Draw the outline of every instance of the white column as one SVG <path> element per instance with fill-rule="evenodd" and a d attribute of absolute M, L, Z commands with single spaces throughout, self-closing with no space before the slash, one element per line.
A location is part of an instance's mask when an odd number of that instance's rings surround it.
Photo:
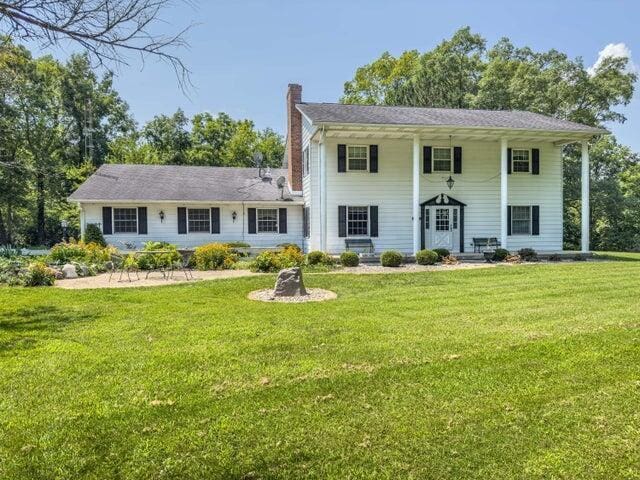
<path fill-rule="evenodd" d="M 500 188 L 501 186 L 500 195 L 500 210 L 501 220 L 500 224 L 501 228 L 500 232 L 501 244 L 501 248 L 508 248 L 507 244 L 508 222 L 508 164 L 507 143 L 507 139 L 503 137 L 501 140 L 501 165 Z"/>
<path fill-rule="evenodd" d="M 82 240 L 84 237 L 86 227 L 85 226 L 85 213 L 84 208 L 82 204 L 78 204 L 78 205 L 80 209 L 80 235 Z"/>
<path fill-rule="evenodd" d="M 413 206 L 412 212 L 413 218 L 413 251 L 414 255 L 420 250 L 421 244 L 421 230 L 419 198 L 420 191 L 419 187 L 420 183 L 420 142 L 419 135 L 415 134 L 413 138 L 413 192 L 412 196 Z"/>
<path fill-rule="evenodd" d="M 320 178 L 320 251 L 327 251 L 327 180 L 326 158 L 325 137 L 324 132 L 322 133 L 319 142 L 319 156 Z"/>
<path fill-rule="evenodd" d="M 590 173 L 589 160 L 588 141 L 582 141 L 582 154 L 581 158 L 582 162 L 581 185 L 581 252 L 588 252 L 590 244 L 590 204 L 589 200 L 590 184 Z"/>

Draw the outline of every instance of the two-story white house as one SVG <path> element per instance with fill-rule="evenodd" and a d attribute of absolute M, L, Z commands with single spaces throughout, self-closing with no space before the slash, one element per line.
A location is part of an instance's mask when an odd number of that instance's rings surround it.
<path fill-rule="evenodd" d="M 110 243 L 140 243 L 147 240 L 161 240 L 188 246 L 217 241 L 244 241 L 255 247 L 270 247 L 285 243 L 299 243 L 306 251 L 321 250 L 336 254 L 349 248 L 370 249 L 378 253 L 391 248 L 410 255 L 423 248 L 446 248 L 455 253 L 481 250 L 488 241 L 513 251 L 527 246 L 542 252 L 560 252 L 563 244 L 563 190 L 562 145 L 578 142 L 582 144 L 582 251 L 589 250 L 589 169 L 588 140 L 607 131 L 528 112 L 350 105 L 302 102 L 302 86 L 291 84 L 287 93 L 287 130 L 286 169 L 269 172 L 255 168 L 238 168 L 126 165 L 104 165 L 69 198 L 81 207 L 81 230 L 89 223 L 99 224 Z"/>

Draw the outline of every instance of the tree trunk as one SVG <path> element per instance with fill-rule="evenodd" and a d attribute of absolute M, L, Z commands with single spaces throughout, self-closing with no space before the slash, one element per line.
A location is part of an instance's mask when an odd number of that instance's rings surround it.
<path fill-rule="evenodd" d="M 44 175 L 38 171 L 36 179 L 36 190 L 37 220 L 37 237 L 38 245 L 45 245 L 45 182 Z"/>
<path fill-rule="evenodd" d="M 4 218 L 1 209 L 0 212 L 0 245 L 9 244 L 10 244 L 10 242 L 8 238 L 5 226 Z"/>

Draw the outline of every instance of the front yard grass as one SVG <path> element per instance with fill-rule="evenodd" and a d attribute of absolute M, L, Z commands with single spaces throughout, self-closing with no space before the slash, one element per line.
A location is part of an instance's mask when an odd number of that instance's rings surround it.
<path fill-rule="evenodd" d="M 246 300 L 247 292 L 272 285 L 273 275 L 154 288 L 70 291 L 50 288 L 22 289 L 0 288 L 0 478 L 182 479 L 197 478 L 493 478 L 640 478 L 640 263 L 628 258 L 615 262 L 509 266 L 486 269 L 387 275 L 307 275 L 307 285 L 336 291 L 339 299 L 321 304 L 265 304 Z"/>

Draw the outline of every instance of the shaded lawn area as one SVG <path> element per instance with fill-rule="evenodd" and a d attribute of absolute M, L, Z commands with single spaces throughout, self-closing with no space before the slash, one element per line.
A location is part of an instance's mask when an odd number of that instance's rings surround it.
<path fill-rule="evenodd" d="M 337 301 L 306 304 L 262 304 L 245 299 L 249 291 L 271 285 L 274 277 L 259 277 L 142 289 L 68 291 L 57 289 L 0 289 L 0 478 L 377 478 L 640 478 L 640 262 L 613 262 L 501 267 L 493 269 L 389 275 L 307 275 L 307 285 L 337 291 Z"/>

